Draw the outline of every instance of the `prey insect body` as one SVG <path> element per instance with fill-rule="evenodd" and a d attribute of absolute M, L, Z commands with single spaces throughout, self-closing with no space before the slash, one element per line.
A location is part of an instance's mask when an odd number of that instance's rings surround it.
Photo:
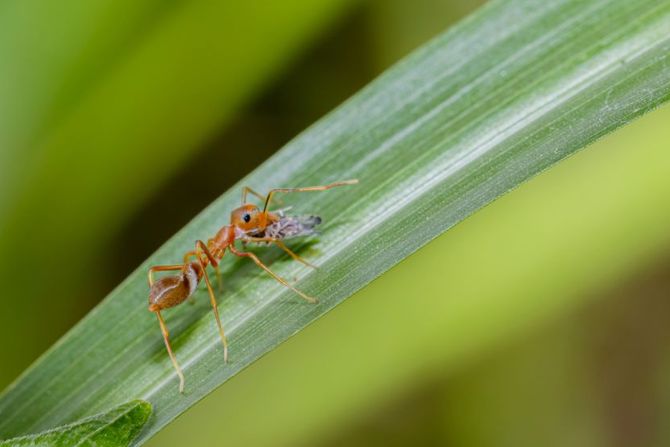
<path fill-rule="evenodd" d="M 150 288 L 148 309 L 157 316 L 167 351 L 179 378 L 179 391 L 184 392 L 184 376 L 169 341 L 169 333 L 161 311 L 181 304 L 195 292 L 200 282 L 204 279 L 224 350 L 224 362 L 228 360 L 228 344 L 220 318 L 213 288 L 207 272 L 207 267 L 211 265 L 215 269 L 220 289 L 222 284 L 218 266 L 227 250 L 236 256 L 250 259 L 278 282 L 292 290 L 309 303 L 317 303 L 316 299 L 297 289 L 284 279 L 276 274 L 253 253 L 236 248 L 235 242 L 275 244 L 295 260 L 311 267 L 315 267 L 288 248 L 283 241 L 288 239 L 315 234 L 317 225 L 321 223 L 321 218 L 317 216 L 300 216 L 286 215 L 285 210 L 267 211 L 275 193 L 283 193 L 317 191 L 323 191 L 339 186 L 357 184 L 358 180 L 347 180 L 326 185 L 297 188 L 280 188 L 271 190 L 265 197 L 248 187 L 242 189 L 242 206 L 232 211 L 229 225 L 224 226 L 206 243 L 200 240 L 196 241 L 195 249 L 185 253 L 182 264 L 150 266 L 148 274 Z M 258 206 L 246 202 L 249 193 L 264 201 L 262 211 Z M 178 271 L 178 273 L 154 280 L 153 273 L 163 271 Z"/>
<path fill-rule="evenodd" d="M 309 236 L 317 233 L 315 226 L 321 223 L 321 218 L 318 216 L 310 215 L 308 216 L 282 216 L 276 221 L 265 229 L 262 237 L 285 240 L 305 236 Z"/>

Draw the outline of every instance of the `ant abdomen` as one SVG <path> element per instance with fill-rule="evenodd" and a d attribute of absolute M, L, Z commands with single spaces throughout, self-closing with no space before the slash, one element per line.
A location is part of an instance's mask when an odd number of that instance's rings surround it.
<path fill-rule="evenodd" d="M 166 276 L 154 282 L 150 289 L 149 300 L 149 310 L 154 312 L 173 307 L 181 303 L 191 296 L 196 289 L 202 276 L 201 269 L 199 265 L 195 263 L 190 263 L 185 265 L 182 271 L 179 275 Z"/>

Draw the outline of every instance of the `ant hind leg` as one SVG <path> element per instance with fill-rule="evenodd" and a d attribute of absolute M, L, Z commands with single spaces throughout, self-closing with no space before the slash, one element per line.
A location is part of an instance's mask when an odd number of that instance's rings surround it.
<path fill-rule="evenodd" d="M 169 340 L 169 333 L 167 327 L 163 318 L 159 311 L 154 312 L 157 316 L 162 333 L 165 345 L 174 368 L 179 378 L 179 392 L 183 394 L 184 390 L 184 384 L 185 382 L 184 375 L 178 363 L 175 355 L 172 350 Z"/>

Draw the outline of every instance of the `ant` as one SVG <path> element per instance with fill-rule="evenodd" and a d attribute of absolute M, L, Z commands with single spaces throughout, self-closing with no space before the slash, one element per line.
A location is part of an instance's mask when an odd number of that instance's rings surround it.
<path fill-rule="evenodd" d="M 295 260 L 313 268 L 314 266 L 289 249 L 282 240 L 314 233 L 314 226 L 320 223 L 321 219 L 315 216 L 301 217 L 285 216 L 282 211 L 270 212 L 268 208 L 275 194 L 326 190 L 339 186 L 356 184 L 359 180 L 347 180 L 326 185 L 296 188 L 273 188 L 265 197 L 248 187 L 242 188 L 242 205 L 232 211 L 229 225 L 223 226 L 206 244 L 200 240 L 196 241 L 195 248 L 184 255 L 183 264 L 153 266 L 149 268 L 148 277 L 150 288 L 148 310 L 155 313 L 158 319 L 169 356 L 180 380 L 179 392 L 184 393 L 184 376 L 171 347 L 167 327 L 160 312 L 165 309 L 177 306 L 193 295 L 200 281 L 204 278 L 221 340 L 224 348 L 224 362 L 228 362 L 228 345 L 218 311 L 216 298 L 206 268 L 209 264 L 215 269 L 220 290 L 222 283 L 218 265 L 227 250 L 239 257 L 249 258 L 278 282 L 292 290 L 309 303 L 318 303 L 317 299 L 307 295 L 294 287 L 267 267 L 254 253 L 242 251 L 235 247 L 235 241 L 240 240 L 245 247 L 248 242 L 275 244 Z M 265 202 L 262 211 L 255 205 L 246 202 L 249 193 Z M 153 273 L 161 271 L 180 271 L 178 275 L 165 276 L 154 282 Z"/>

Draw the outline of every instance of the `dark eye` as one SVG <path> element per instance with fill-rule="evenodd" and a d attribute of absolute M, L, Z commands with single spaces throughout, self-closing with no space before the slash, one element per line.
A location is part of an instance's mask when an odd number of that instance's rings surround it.
<path fill-rule="evenodd" d="M 244 222 L 248 223 L 251 219 L 251 218 L 250 214 L 246 213 L 248 214 L 244 214 L 243 217 Z"/>

